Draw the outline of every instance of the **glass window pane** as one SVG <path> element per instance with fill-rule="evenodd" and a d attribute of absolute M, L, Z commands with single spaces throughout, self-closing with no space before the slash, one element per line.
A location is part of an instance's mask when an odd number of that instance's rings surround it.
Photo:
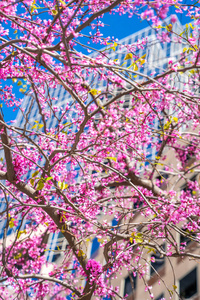
<path fill-rule="evenodd" d="M 195 295 L 197 292 L 197 268 L 196 268 L 193 270 L 180 280 L 179 289 L 180 287 L 179 293 L 181 298 L 188 299 Z"/>

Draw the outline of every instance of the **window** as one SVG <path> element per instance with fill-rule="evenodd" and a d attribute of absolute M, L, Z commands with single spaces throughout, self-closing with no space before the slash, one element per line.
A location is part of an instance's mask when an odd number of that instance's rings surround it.
<path fill-rule="evenodd" d="M 191 194 L 192 194 L 193 190 L 192 189 L 188 184 L 187 182 L 186 184 L 184 184 L 181 188 L 181 190 L 185 192 L 185 193 L 188 192 Z M 194 182 L 197 180 L 197 175 L 195 175 L 188 180 Z"/>
<path fill-rule="evenodd" d="M 134 273 L 130 274 L 125 278 L 124 292 L 124 296 L 128 294 L 128 295 L 132 294 L 135 289 L 136 291 L 137 279 L 137 275 L 135 276 L 132 274 Z"/>
<path fill-rule="evenodd" d="M 95 237 L 92 242 L 91 254 L 91 258 L 94 258 L 98 253 L 99 248 L 100 244 L 98 241 L 97 237 Z"/>
<path fill-rule="evenodd" d="M 186 236 L 181 234 L 180 237 L 180 245 L 184 244 L 187 245 L 191 242 L 191 239 L 190 238 Z M 184 231 L 186 230 L 181 229 Z"/>
<path fill-rule="evenodd" d="M 193 144 L 191 143 L 187 146 L 185 148 L 179 149 L 176 150 L 178 155 L 179 155 L 179 160 L 183 163 L 181 164 L 185 167 L 191 165 L 192 163 L 195 159 L 195 153 L 197 145 L 195 145 L 195 143 L 198 144 L 197 143 L 194 139 Z"/>
<path fill-rule="evenodd" d="M 95 116 L 94 122 L 96 125 L 100 123 L 101 118 L 101 114 L 99 113 L 98 112 Z"/>
<path fill-rule="evenodd" d="M 179 291 L 181 299 L 189 299 L 194 296 L 197 292 L 197 268 L 196 268 L 193 270 L 180 280 L 179 285 Z"/>
<path fill-rule="evenodd" d="M 118 227 L 118 222 L 119 222 L 115 217 L 112 221 L 112 227 L 114 227 L 110 230 L 116 230 L 120 227 Z"/>
<path fill-rule="evenodd" d="M 195 147 L 191 145 L 190 147 L 190 145 L 186 147 L 187 152 L 186 157 L 186 161 L 187 163 L 190 159 L 195 158 L 195 157 L 194 153 Z"/>
<path fill-rule="evenodd" d="M 134 202 L 133 206 L 133 210 L 134 208 L 135 210 L 141 208 L 143 205 L 143 201 L 142 201 L 138 199 Z"/>
<path fill-rule="evenodd" d="M 118 221 L 115 217 L 112 221 L 112 226 L 117 226 L 118 225 Z"/>
<path fill-rule="evenodd" d="M 65 243 L 65 239 L 62 233 L 60 231 L 57 238 L 57 240 L 56 244 L 54 248 L 54 252 L 52 258 L 52 262 L 54 262 L 61 257 L 61 252 L 67 248 L 67 244 Z"/>
<path fill-rule="evenodd" d="M 186 245 L 186 246 L 193 240 L 189 237 L 194 237 L 195 239 L 196 235 L 195 233 L 190 233 L 188 229 L 183 229 L 182 227 L 182 231 L 186 232 L 185 233 L 185 235 L 180 234 L 180 246 L 182 246 Z"/>
<path fill-rule="evenodd" d="M 123 108 L 126 109 L 130 107 L 131 101 L 130 102 L 131 98 L 130 95 L 125 95 L 124 99 Z"/>
<path fill-rule="evenodd" d="M 167 180 L 169 176 L 168 174 L 161 172 L 160 171 L 160 175 L 155 178 L 158 180 L 159 180 L 159 184 L 161 189 L 163 190 L 167 189 Z"/>
<path fill-rule="evenodd" d="M 170 57 L 170 49 L 171 51 L 170 47 L 170 43 L 167 47 L 166 56 L 169 57 Z"/>
<path fill-rule="evenodd" d="M 157 300 L 164 300 L 165 298 L 164 297 L 164 293 L 160 294 L 157 298 L 154 299 Z"/>
<path fill-rule="evenodd" d="M 159 252 L 155 251 L 157 252 L 150 257 L 153 258 L 154 256 L 154 261 L 151 262 L 150 275 L 152 275 L 157 271 L 163 266 L 165 262 L 165 258 L 161 256 Z M 164 250 L 165 249 L 165 245 L 164 244 L 160 247 Z"/>
<path fill-rule="evenodd" d="M 67 248 L 68 246 L 68 244 L 66 240 L 61 232 L 57 233 L 50 234 L 49 240 L 50 240 L 49 246 L 46 247 L 48 247 L 47 260 L 50 262 L 56 262 L 62 255 Z"/>

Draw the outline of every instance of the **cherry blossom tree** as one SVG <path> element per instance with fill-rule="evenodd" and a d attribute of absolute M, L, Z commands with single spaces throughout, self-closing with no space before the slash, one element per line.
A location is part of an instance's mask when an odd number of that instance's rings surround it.
<path fill-rule="evenodd" d="M 1 100 L 3 104 L 20 110 L 21 124 L 5 123 L 2 111 L 0 115 L 1 145 L 0 179 L 1 197 L 1 219 L 4 225 L 1 242 L 1 277 L 0 295 L 1 299 L 75 299 L 83 300 L 102 299 L 108 295 L 111 299 L 122 299 L 114 278 L 123 268 L 144 280 L 144 288 L 154 297 L 145 281 L 145 275 L 150 264 L 145 254 L 157 252 L 166 257 L 190 257 L 199 260 L 200 254 L 187 250 L 186 243 L 178 244 L 175 238 L 175 232 L 199 244 L 200 232 L 200 206 L 198 177 L 194 178 L 199 172 L 199 119 L 200 115 L 199 98 L 199 71 L 200 67 L 199 34 L 200 14 L 198 1 L 187 5 L 178 0 L 173 1 L 87 0 L 1 0 L 0 5 L 0 60 Z M 117 40 L 103 35 L 100 30 L 104 27 L 103 16 L 109 13 L 129 16 L 138 15 L 138 19 L 146 19 L 154 29 L 157 39 L 163 46 L 170 42 L 179 45 L 180 53 L 175 59 L 170 59 L 164 69 L 146 74 L 143 69 L 148 68 L 146 55 L 138 56 L 138 49 L 145 49 L 148 39 L 139 40 L 133 44 L 120 44 Z M 48 234 L 61 232 L 66 242 L 62 261 L 56 264 L 49 262 L 46 255 Z M 172 14 L 169 24 L 164 21 L 172 8 L 179 14 L 186 14 L 192 19 L 182 32 L 173 31 L 177 18 Z M 89 257 L 88 248 L 95 236 L 98 239 L 104 260 L 100 261 Z M 127 53 L 123 62 L 110 58 L 109 53 L 121 49 Z M 59 97 L 54 97 L 52 92 L 61 86 L 65 94 L 65 105 L 59 106 Z M 37 114 L 34 120 L 29 118 L 32 107 L 37 107 Z M 27 108 L 21 107 L 24 94 L 28 94 Z M 130 97 L 128 108 L 124 104 L 124 96 Z M 169 299 L 176 290 L 175 286 L 169 290 Z M 113 227 L 109 220 L 114 218 L 117 223 Z M 149 156 L 149 149 L 154 149 L 155 155 Z"/>

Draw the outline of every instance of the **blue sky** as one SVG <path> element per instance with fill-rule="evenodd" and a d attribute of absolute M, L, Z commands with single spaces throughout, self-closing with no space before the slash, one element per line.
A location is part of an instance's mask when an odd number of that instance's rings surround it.
<path fill-rule="evenodd" d="M 120 15 L 111 15 L 108 13 L 104 15 L 103 22 L 105 23 L 105 27 L 102 30 L 103 33 L 105 37 L 108 36 L 116 38 L 121 39 L 144 28 L 149 26 L 148 22 L 146 20 L 140 21 L 142 20 L 138 16 L 134 16 L 130 18 L 126 15 L 118 16 Z M 13 108 L 7 108 L 5 104 L 3 104 L 3 110 L 5 121 L 8 122 L 15 119 L 17 115 L 17 111 L 13 112 Z M 184 24 L 190 21 L 190 19 L 181 15 L 179 16 L 178 17 L 182 24 Z M 22 97 L 22 95 L 19 91 L 20 86 L 14 85 L 16 86 L 15 90 L 17 98 L 18 97 Z M 171 11 L 169 15 L 175 13 L 175 12 L 172 8 Z M 98 49 L 99 48 L 103 48 L 99 45 Z"/>

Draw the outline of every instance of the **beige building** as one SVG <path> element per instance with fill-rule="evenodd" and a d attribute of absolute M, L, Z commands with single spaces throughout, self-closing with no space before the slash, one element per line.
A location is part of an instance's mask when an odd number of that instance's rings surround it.
<path fill-rule="evenodd" d="M 119 286 L 120 290 L 119 293 L 121 297 L 127 295 L 127 300 L 150 300 L 151 298 L 150 293 L 154 295 L 154 300 L 168 299 L 177 300 L 181 299 L 200 300 L 200 266 L 198 258 L 181 256 L 177 257 L 163 257 L 155 251 L 149 251 L 144 248 L 143 257 L 140 261 L 141 264 L 148 263 L 147 272 L 143 279 L 139 278 L 138 273 L 135 278 L 132 271 L 128 274 L 127 270 L 122 270 L 122 274 L 116 274 L 115 278 L 111 277 L 110 279 L 113 286 Z M 195 172 L 186 176 L 186 179 L 177 180 L 177 176 L 166 173 L 161 168 L 159 171 L 162 175 L 162 179 L 158 176 L 154 180 L 160 180 L 160 187 L 166 191 L 174 186 L 176 181 L 175 189 L 177 192 L 177 200 L 182 190 L 192 192 L 187 184 L 187 180 L 200 182 L 199 175 Z M 173 237 L 178 249 L 185 244 L 185 252 L 200 256 L 200 249 L 199 244 L 195 239 L 195 235 L 188 237 L 187 231 L 182 228 L 182 224 L 179 225 L 182 235 L 176 231 L 172 230 Z M 96 236 L 88 248 L 88 256 L 104 264 L 105 262 L 103 251 Z M 169 150 L 164 164 L 171 165 L 177 165 L 173 150 Z M 191 153 L 187 158 L 184 169 L 192 167 L 195 161 L 195 158 Z M 139 212 L 136 212 L 135 217 L 129 222 L 135 224 L 141 224 L 144 219 Z M 115 219 L 111 216 L 102 216 L 102 219 L 107 218 L 108 223 L 112 226 L 119 225 Z M 167 241 L 163 243 L 158 240 L 158 243 L 165 251 L 167 246 Z M 133 255 L 138 252 L 133 246 Z M 145 286 L 149 286 L 149 290 L 145 291 Z M 139 204 L 138 209 L 143 208 Z M 109 297 L 104 300 L 110 299 Z"/>

